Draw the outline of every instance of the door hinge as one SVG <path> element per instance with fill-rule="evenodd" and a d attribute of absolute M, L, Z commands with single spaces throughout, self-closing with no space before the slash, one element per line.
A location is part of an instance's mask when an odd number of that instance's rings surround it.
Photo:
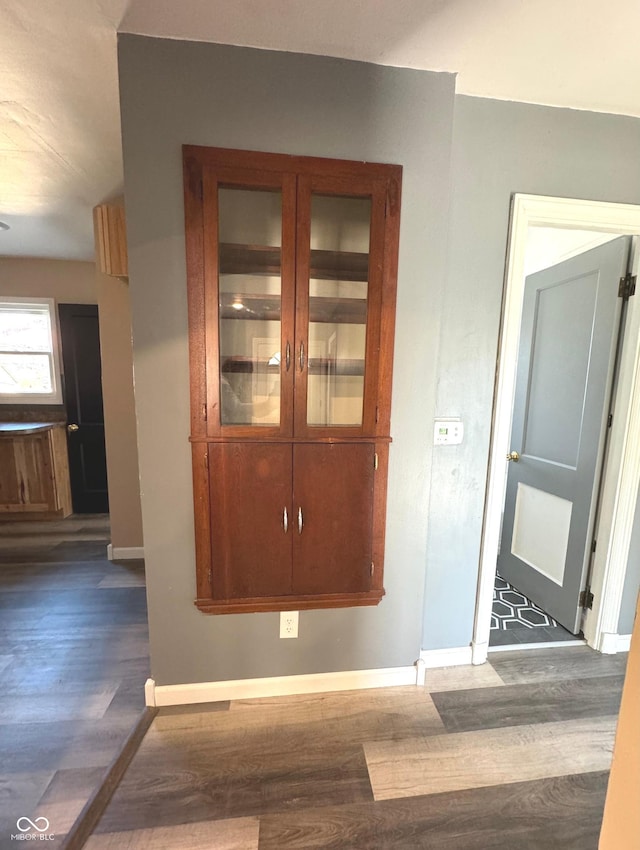
<path fill-rule="evenodd" d="M 370 576 L 373 577 L 374 573 L 374 562 L 371 562 L 370 569 Z"/>
<path fill-rule="evenodd" d="M 375 422 L 378 423 L 379 419 L 379 408 L 380 407 L 376 406 L 375 411 Z"/>
<path fill-rule="evenodd" d="M 611 412 L 608 416 L 607 425 L 608 429 L 609 428 L 612 426 L 613 416 Z"/>
<path fill-rule="evenodd" d="M 203 403 L 202 408 L 202 417 L 205 422 L 206 422 L 208 418 L 207 405 Z"/>
<path fill-rule="evenodd" d="M 624 277 L 620 278 L 618 296 L 626 300 L 635 294 L 637 277 L 628 273 Z"/>
<path fill-rule="evenodd" d="M 594 596 L 591 591 L 589 585 L 585 590 L 580 592 L 579 599 L 579 606 L 583 609 L 592 609 L 593 607 Z"/>
<path fill-rule="evenodd" d="M 209 470 L 209 459 L 208 452 L 205 452 L 204 457 L 204 463 L 205 469 Z"/>
<path fill-rule="evenodd" d="M 376 451 L 374 454 L 374 470 L 377 471 L 379 463 L 378 454 Z"/>
<path fill-rule="evenodd" d="M 592 542 L 591 548 L 591 552 L 594 553 L 596 552 L 596 547 L 597 541 L 594 539 Z"/>
<path fill-rule="evenodd" d="M 201 202 L 203 201 L 204 197 L 203 181 L 201 180 L 199 184 L 199 197 Z"/>

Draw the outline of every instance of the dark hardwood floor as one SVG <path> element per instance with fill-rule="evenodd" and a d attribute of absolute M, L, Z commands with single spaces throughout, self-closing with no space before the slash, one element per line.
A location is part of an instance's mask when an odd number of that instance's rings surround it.
<path fill-rule="evenodd" d="M 484 666 L 428 670 L 425 688 L 409 687 L 227 702 L 160 710 L 87 846 L 88 850 L 194 850 L 204 847 L 220 850 L 281 850 L 315 848 L 342 850 L 413 850 L 596 850 L 601 822 L 626 656 L 600 656 L 584 646 L 498 653 Z"/>
<path fill-rule="evenodd" d="M 108 516 L 79 516 L 55 522 L 0 522 L 0 848 L 16 847 L 17 819 L 46 817 L 56 840 L 48 845 L 61 847 L 65 836 L 92 793 L 100 786 L 110 761 L 117 755 L 144 708 L 144 683 L 149 671 L 144 565 L 142 561 L 110 563 L 105 556 L 109 535 Z"/>
<path fill-rule="evenodd" d="M 317 847 L 338 850 L 440 850 L 597 850 L 626 655 L 604 656 L 580 646 L 495 653 L 485 666 L 428 670 L 426 686 L 235 701 L 160 710 L 86 847 L 90 850 L 300 850 Z M 64 846 L 64 838 L 139 718 L 148 668 L 144 575 L 142 562 L 109 563 L 105 556 L 108 528 L 103 517 L 70 519 L 60 530 L 53 524 L 0 524 L 0 849 L 15 847 L 16 820 L 46 818 L 56 839 L 47 846 Z"/>

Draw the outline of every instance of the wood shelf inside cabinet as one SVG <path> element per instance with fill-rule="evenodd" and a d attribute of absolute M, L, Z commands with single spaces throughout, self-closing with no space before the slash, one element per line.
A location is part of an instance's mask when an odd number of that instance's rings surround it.
<path fill-rule="evenodd" d="M 221 243 L 219 249 L 220 274 L 246 274 L 279 276 L 281 272 L 281 250 L 277 247 Z M 312 249 L 310 260 L 310 279 L 338 280 L 367 282 L 368 278 L 369 255 L 362 253 Z"/>
<path fill-rule="evenodd" d="M 279 297 L 224 293 L 221 297 L 220 318 L 227 320 L 264 321 L 281 321 L 281 302 Z M 312 296 L 309 300 L 309 322 L 317 323 L 366 324 L 367 314 L 367 300 L 356 298 L 336 298 Z"/>
<path fill-rule="evenodd" d="M 308 365 L 309 375 L 332 375 L 338 377 L 363 376 L 365 364 L 363 359 L 346 359 L 310 358 Z M 223 365 L 222 374 L 250 374 L 259 371 L 252 357 L 232 356 L 222 358 Z M 260 373 L 277 374 L 281 368 L 279 364 L 268 365 L 260 364 L 259 369 Z"/>

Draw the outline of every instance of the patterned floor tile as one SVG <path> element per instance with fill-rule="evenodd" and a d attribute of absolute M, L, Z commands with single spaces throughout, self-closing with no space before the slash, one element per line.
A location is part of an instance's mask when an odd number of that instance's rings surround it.
<path fill-rule="evenodd" d="M 491 629 L 502 630 L 543 627 L 556 627 L 558 623 L 522 593 L 515 588 L 496 572 L 494 587 L 494 592 L 491 622 Z"/>

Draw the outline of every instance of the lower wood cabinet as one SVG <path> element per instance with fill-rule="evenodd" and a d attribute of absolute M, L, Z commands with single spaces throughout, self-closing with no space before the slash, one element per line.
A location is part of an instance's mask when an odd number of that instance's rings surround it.
<path fill-rule="evenodd" d="M 355 594 L 370 592 L 372 582 L 372 497 L 374 482 L 374 445 L 365 443 L 357 444 L 298 444 L 293 447 L 294 466 L 293 493 L 294 527 L 292 536 L 294 559 L 292 590 L 297 596 L 322 594 L 329 587 L 335 593 Z"/>
<path fill-rule="evenodd" d="M 210 594 L 196 601 L 201 610 L 219 613 L 247 610 L 276 610 L 378 603 L 384 592 L 375 570 L 374 512 L 376 479 L 379 456 L 374 443 L 277 443 L 229 442 L 208 444 L 211 570 L 209 574 Z"/>
<path fill-rule="evenodd" d="M 0 516 L 9 515 L 35 519 L 60 518 L 70 515 L 72 511 L 65 427 L 56 425 L 6 423 L 0 426 Z"/>
<path fill-rule="evenodd" d="M 291 592 L 292 572 L 291 484 L 293 468 L 291 446 L 274 444 L 228 443 L 210 445 L 208 452 L 210 475 L 212 570 L 212 598 L 222 600 L 284 595 Z M 284 508 L 288 510 L 286 533 L 284 526 Z"/>

